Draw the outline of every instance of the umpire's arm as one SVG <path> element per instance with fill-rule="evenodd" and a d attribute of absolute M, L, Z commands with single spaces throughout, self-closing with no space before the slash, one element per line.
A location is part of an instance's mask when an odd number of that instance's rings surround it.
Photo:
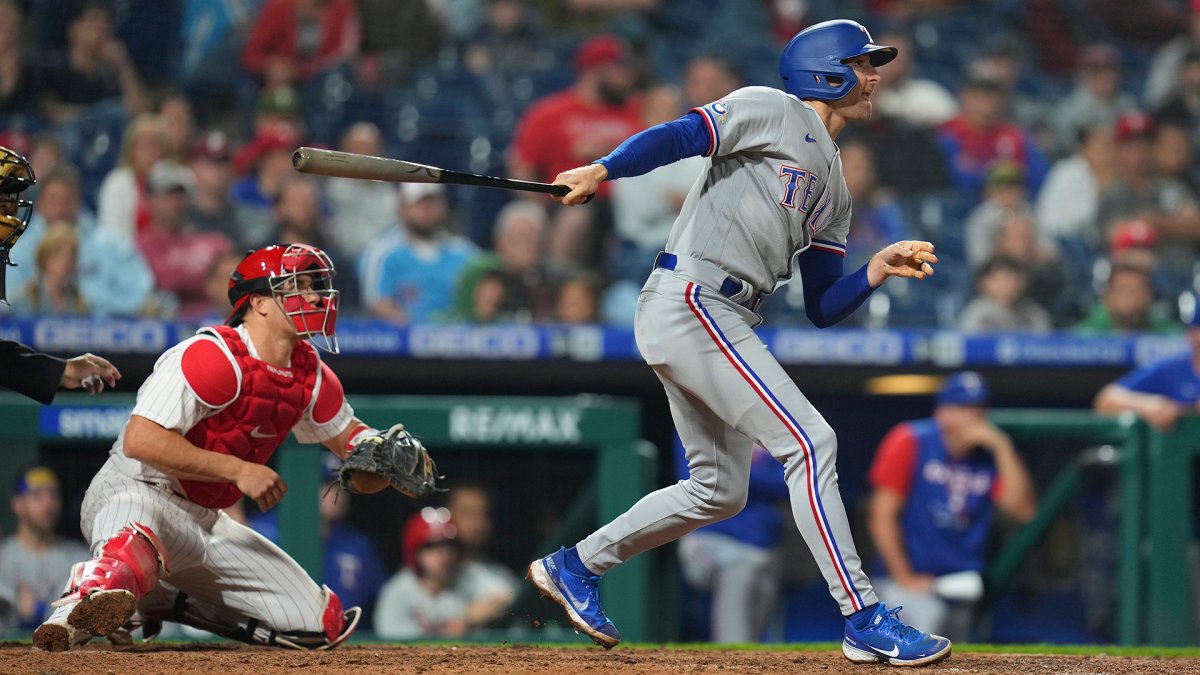
<path fill-rule="evenodd" d="M 44 404 L 51 403 L 59 386 L 62 381 L 66 366 L 66 360 L 40 353 L 21 343 L 7 340 L 0 340 L 0 385 L 9 388 Z"/>

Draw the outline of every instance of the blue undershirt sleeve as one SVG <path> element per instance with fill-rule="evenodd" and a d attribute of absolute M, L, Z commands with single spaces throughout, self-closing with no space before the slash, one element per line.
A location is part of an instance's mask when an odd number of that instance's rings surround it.
<path fill-rule="evenodd" d="M 799 256 L 798 261 L 803 286 L 806 315 L 817 328 L 829 327 L 839 322 L 856 310 L 874 290 L 867 281 L 866 264 L 850 275 L 843 276 L 843 256 L 832 252 L 810 248 Z"/>
<path fill-rule="evenodd" d="M 698 113 L 687 113 L 676 120 L 651 127 L 632 136 L 610 153 L 596 161 L 608 170 L 608 180 L 641 175 L 684 158 L 702 155 L 709 150 L 710 140 L 709 131 Z"/>

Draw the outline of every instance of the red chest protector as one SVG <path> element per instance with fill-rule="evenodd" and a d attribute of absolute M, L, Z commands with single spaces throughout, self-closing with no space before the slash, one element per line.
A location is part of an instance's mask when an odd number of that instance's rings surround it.
<path fill-rule="evenodd" d="M 299 341 L 293 351 L 290 368 L 279 368 L 250 356 L 248 349 L 235 328 L 225 326 L 214 326 L 204 329 L 218 336 L 228 347 L 241 374 L 240 388 L 234 400 L 219 412 L 202 420 L 184 435 L 192 444 L 210 451 L 231 455 L 253 463 L 265 464 L 301 418 L 312 399 L 320 365 L 314 349 L 307 342 Z M 241 495 L 235 484 L 222 482 L 206 482 L 179 480 L 187 497 L 195 503 L 212 508 L 225 508 L 237 502 Z"/>

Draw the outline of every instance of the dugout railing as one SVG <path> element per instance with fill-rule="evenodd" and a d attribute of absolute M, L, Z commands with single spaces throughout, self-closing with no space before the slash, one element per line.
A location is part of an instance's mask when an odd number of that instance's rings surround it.
<path fill-rule="evenodd" d="M 381 429 L 401 420 L 437 454 L 452 453 L 457 448 L 594 453 L 594 472 L 561 520 L 608 522 L 656 487 L 656 447 L 641 440 L 641 412 L 637 401 L 603 396 L 583 395 L 568 397 L 464 397 L 348 396 L 359 418 Z M 6 500 L 17 470 L 39 460 L 39 445 L 96 445 L 111 442 L 126 422 L 134 397 L 117 393 L 95 397 L 61 392 L 53 405 L 43 407 L 12 393 L 0 393 L 0 443 L 5 449 L 6 461 L 0 464 L 0 496 Z M 296 444 L 291 437 L 278 453 L 276 465 L 293 498 L 285 498 L 279 505 L 280 544 L 316 579 L 322 578 L 322 543 L 316 530 L 319 519 L 317 500 L 293 497 L 318 493 L 322 478 L 319 446 Z M 651 556 L 638 556 L 607 575 L 602 591 L 606 610 L 630 641 L 666 639 L 657 623 Z M 534 633 L 529 639 L 553 639 L 554 632 L 541 637 Z M 6 531 L 12 531 L 11 514 L 6 513 Z M 512 490 L 537 489 L 534 485 L 512 486 Z M 560 613 L 547 606 L 547 614 L 557 619 Z"/>

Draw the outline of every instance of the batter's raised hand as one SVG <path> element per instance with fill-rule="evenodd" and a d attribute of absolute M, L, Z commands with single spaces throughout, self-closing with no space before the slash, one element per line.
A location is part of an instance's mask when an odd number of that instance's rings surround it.
<path fill-rule="evenodd" d="M 255 501 L 262 511 L 267 511 L 280 501 L 287 490 L 287 485 L 277 473 L 269 467 L 246 461 L 237 478 L 236 485 L 241 492 Z"/>
<path fill-rule="evenodd" d="M 586 203 L 597 190 L 608 174 L 607 170 L 602 164 L 590 164 L 560 173 L 554 180 L 553 184 L 571 187 L 571 192 L 558 200 L 565 205 L 572 206 Z"/>
<path fill-rule="evenodd" d="M 935 273 L 932 264 L 937 262 L 933 244 L 924 241 L 904 240 L 893 244 L 877 252 L 868 263 L 867 274 L 869 284 L 873 287 L 878 287 L 889 277 L 913 277 L 921 280 Z"/>

